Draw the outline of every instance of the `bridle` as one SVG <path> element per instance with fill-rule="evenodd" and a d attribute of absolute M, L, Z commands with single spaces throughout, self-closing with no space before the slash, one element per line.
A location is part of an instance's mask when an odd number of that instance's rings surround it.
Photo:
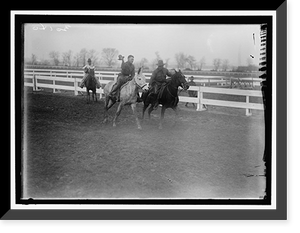
<path fill-rule="evenodd" d="M 177 88 L 170 85 L 167 85 L 167 89 L 170 95 L 174 98 L 176 98 L 176 96 L 175 96 L 170 92 L 169 87 L 170 86 L 174 89 L 178 89 L 178 86 Z M 183 89 L 179 90 L 179 91 L 178 95 L 184 88 L 185 84 L 186 83 L 182 82 L 179 84 L 181 85 Z M 181 76 L 183 75 L 181 74 L 180 74 Z"/>
<path fill-rule="evenodd" d="M 140 85 L 136 82 L 135 78 L 133 78 L 135 85 L 141 88 L 142 90 L 144 86 L 145 87 L 147 84 L 146 82 L 144 85 Z"/>

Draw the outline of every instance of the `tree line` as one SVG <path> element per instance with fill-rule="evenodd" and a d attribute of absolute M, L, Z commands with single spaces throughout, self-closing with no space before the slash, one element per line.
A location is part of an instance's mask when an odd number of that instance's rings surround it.
<path fill-rule="evenodd" d="M 31 59 L 26 61 L 27 64 L 32 64 L 34 65 L 39 64 L 43 65 L 68 66 L 81 67 L 85 65 L 89 57 L 95 66 L 104 67 L 117 67 L 120 65 L 117 59 L 118 59 L 119 51 L 115 48 L 103 48 L 100 53 L 93 49 L 89 50 L 83 47 L 79 52 L 75 53 L 70 50 L 61 53 L 57 51 L 51 51 L 49 54 L 49 59 L 44 61 L 38 60 L 36 55 L 32 54 Z M 206 65 L 206 59 L 204 55 L 198 62 L 193 55 L 188 55 L 182 52 L 180 52 L 175 54 L 174 58 L 178 68 L 189 70 L 202 70 Z M 143 66 L 147 69 L 155 69 L 158 60 L 163 60 L 165 63 L 165 67 L 168 68 L 170 60 L 170 58 L 162 58 L 157 50 L 155 53 L 155 58 L 149 61 L 147 58 L 142 58 L 139 60 L 135 60 L 135 66 L 138 67 Z M 215 71 L 219 70 L 226 71 L 230 69 L 230 63 L 228 59 L 215 58 L 212 62 L 213 68 Z M 247 61 L 249 66 L 252 65 L 250 60 Z"/>

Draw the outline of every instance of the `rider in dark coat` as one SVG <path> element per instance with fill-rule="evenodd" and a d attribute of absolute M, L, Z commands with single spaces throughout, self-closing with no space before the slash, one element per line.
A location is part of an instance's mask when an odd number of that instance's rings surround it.
<path fill-rule="evenodd" d="M 159 103 L 158 102 L 158 94 L 163 84 L 167 83 L 167 81 L 166 76 L 167 76 L 171 77 L 172 75 L 168 69 L 164 68 L 165 62 L 164 64 L 162 60 L 159 60 L 157 64 L 158 68 L 154 70 L 150 79 L 149 85 L 150 87 L 150 93 L 153 93 L 156 97 L 157 98 L 156 101 L 154 108 L 155 109 L 156 109 Z"/>

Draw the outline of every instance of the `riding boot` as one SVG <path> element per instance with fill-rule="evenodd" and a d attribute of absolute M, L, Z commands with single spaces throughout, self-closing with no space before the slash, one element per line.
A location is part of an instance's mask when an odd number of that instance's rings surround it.
<path fill-rule="evenodd" d="M 156 85 L 154 89 L 153 95 L 154 94 L 156 98 L 155 103 L 153 109 L 156 110 L 158 108 L 159 104 L 159 98 L 160 86 Z"/>
<path fill-rule="evenodd" d="M 117 93 L 119 97 L 119 92 L 118 92 L 123 84 L 126 83 L 128 76 L 125 76 L 121 74 L 119 74 L 118 78 L 117 76 L 117 81 L 115 85 L 113 86 L 111 92 L 110 90 L 109 97 L 111 97 L 113 99 L 117 99 Z"/>
<path fill-rule="evenodd" d="M 79 86 L 82 88 L 85 86 L 85 81 L 88 75 L 89 74 L 85 74 L 81 81 Z"/>
<path fill-rule="evenodd" d="M 116 94 L 119 87 L 119 83 L 116 83 L 112 88 L 112 89 L 109 94 L 108 96 L 113 99 L 116 99 Z"/>

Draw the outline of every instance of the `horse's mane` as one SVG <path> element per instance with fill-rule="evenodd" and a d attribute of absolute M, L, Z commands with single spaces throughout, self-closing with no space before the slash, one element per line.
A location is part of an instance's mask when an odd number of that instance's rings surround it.
<path fill-rule="evenodd" d="M 137 73 L 139 74 L 142 68 L 141 66 L 140 68 L 139 68 Z"/>
<path fill-rule="evenodd" d="M 178 76 L 178 75 L 182 75 L 181 70 L 177 71 L 174 69 L 175 72 L 170 78 L 171 81 L 175 81 Z"/>

